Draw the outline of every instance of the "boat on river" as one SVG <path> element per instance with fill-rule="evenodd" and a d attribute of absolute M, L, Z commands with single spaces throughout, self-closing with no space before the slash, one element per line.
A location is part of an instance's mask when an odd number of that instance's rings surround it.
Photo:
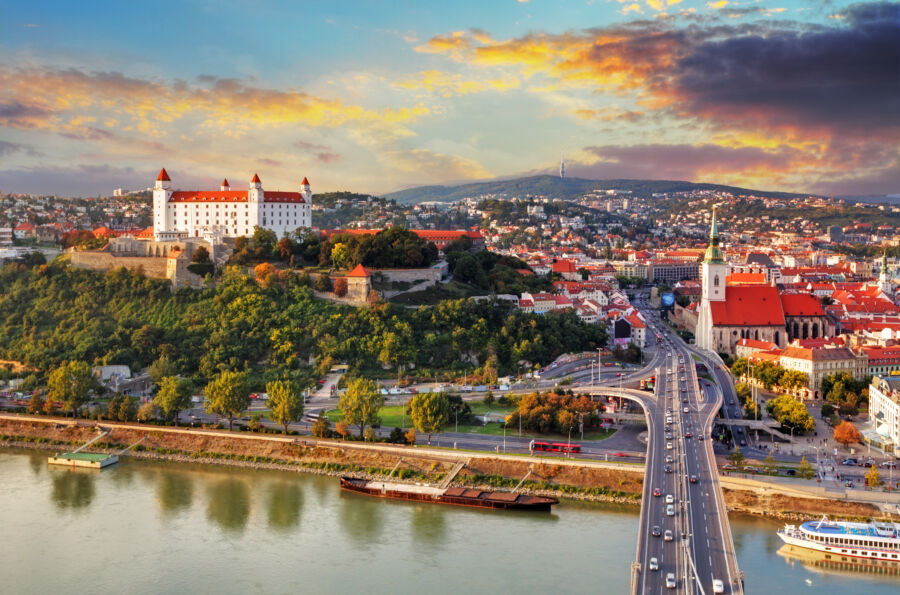
<path fill-rule="evenodd" d="M 866 523 L 854 522 L 830 521 L 824 516 L 820 521 L 809 521 L 797 526 L 788 524 L 782 529 L 777 531 L 778 536 L 787 544 L 830 554 L 834 554 L 844 557 L 900 563 L 900 524 L 893 522 L 870 522 Z"/>
<path fill-rule="evenodd" d="M 374 481 L 343 476 L 340 479 L 341 489 L 376 497 L 492 509 L 515 510 L 550 511 L 552 506 L 558 504 L 558 500 L 554 498 L 521 494 L 513 492 L 501 492 L 459 487 L 451 487 L 445 488 L 396 482 Z"/>

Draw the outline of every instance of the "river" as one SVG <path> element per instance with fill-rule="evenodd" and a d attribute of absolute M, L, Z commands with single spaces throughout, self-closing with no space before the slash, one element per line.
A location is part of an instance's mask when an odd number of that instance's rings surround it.
<path fill-rule="evenodd" d="M 638 526 L 637 508 L 564 502 L 551 513 L 493 512 L 423 504 L 380 500 L 341 492 L 336 478 L 211 466 L 148 462 L 124 458 L 120 464 L 101 472 L 47 466 L 47 452 L 0 450 L 0 569 L 5 593 L 333 593 L 356 592 L 381 593 L 626 593 Z M 898 593 L 900 578 L 863 572 L 819 571 L 777 554 L 781 544 L 775 535 L 776 522 L 741 516 L 731 522 L 748 593 Z"/>

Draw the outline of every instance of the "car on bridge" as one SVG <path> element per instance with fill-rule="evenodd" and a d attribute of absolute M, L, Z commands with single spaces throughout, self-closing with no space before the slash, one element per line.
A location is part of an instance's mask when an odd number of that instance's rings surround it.
<path fill-rule="evenodd" d="M 665 500 L 666 504 L 674 504 L 674 496 L 671 494 L 667 494 Z"/>
<path fill-rule="evenodd" d="M 690 483 L 694 484 L 698 483 L 698 479 L 696 475 L 691 475 L 690 478 Z"/>
<path fill-rule="evenodd" d="M 664 541 L 668 542 L 673 541 L 674 538 L 673 533 L 671 530 L 666 530 L 663 537 Z"/>
<path fill-rule="evenodd" d="M 661 496 L 661 490 L 658 488 L 654 488 L 652 494 L 654 497 L 658 497 Z"/>
<path fill-rule="evenodd" d="M 668 573 L 666 576 L 666 587 L 669 589 L 675 589 L 676 587 L 676 582 L 674 573 Z"/>
<path fill-rule="evenodd" d="M 660 528 L 657 524 L 655 527 L 654 525 L 651 532 L 652 536 L 657 537 L 661 536 L 661 532 Z"/>
<path fill-rule="evenodd" d="M 659 569 L 658 559 L 655 557 L 651 557 L 649 563 L 649 570 L 654 571 L 658 571 Z"/>
<path fill-rule="evenodd" d="M 673 504 L 670 504 L 666 506 L 666 515 L 669 516 L 674 516 L 675 514 L 675 508 Z"/>

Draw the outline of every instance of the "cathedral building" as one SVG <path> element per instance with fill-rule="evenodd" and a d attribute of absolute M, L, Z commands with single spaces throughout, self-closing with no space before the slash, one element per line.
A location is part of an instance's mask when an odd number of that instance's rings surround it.
<path fill-rule="evenodd" d="M 710 242 L 701 266 L 701 294 L 695 338 L 697 346 L 714 352 L 735 355 L 736 345 L 743 339 L 770 342 L 782 349 L 793 340 L 833 336 L 836 325 L 827 317 L 819 300 L 813 294 L 781 293 L 775 285 L 768 282 L 765 274 L 732 273 L 719 246 L 719 239 L 714 209 L 710 234 Z"/>
<path fill-rule="evenodd" d="M 308 180 L 304 177 L 299 192 L 264 191 L 259 176 L 254 174 L 248 191 L 232 190 L 227 180 L 223 180 L 219 190 L 174 190 L 169 176 L 164 167 L 158 175 L 153 192 L 153 224 L 154 238 L 158 241 L 171 241 L 195 237 L 217 239 L 252 235 L 255 226 L 271 230 L 280 237 L 301 227 L 311 227 L 311 207 L 312 195 Z"/>

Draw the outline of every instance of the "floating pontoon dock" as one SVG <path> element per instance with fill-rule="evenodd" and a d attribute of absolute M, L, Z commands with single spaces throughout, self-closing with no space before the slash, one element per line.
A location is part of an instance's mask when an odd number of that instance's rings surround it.
<path fill-rule="evenodd" d="M 113 455 L 102 453 L 82 453 L 80 451 L 102 438 L 108 435 L 110 431 L 104 431 L 99 435 L 72 452 L 61 453 L 48 459 L 49 464 L 61 465 L 99 469 L 118 463 L 118 455 Z"/>

